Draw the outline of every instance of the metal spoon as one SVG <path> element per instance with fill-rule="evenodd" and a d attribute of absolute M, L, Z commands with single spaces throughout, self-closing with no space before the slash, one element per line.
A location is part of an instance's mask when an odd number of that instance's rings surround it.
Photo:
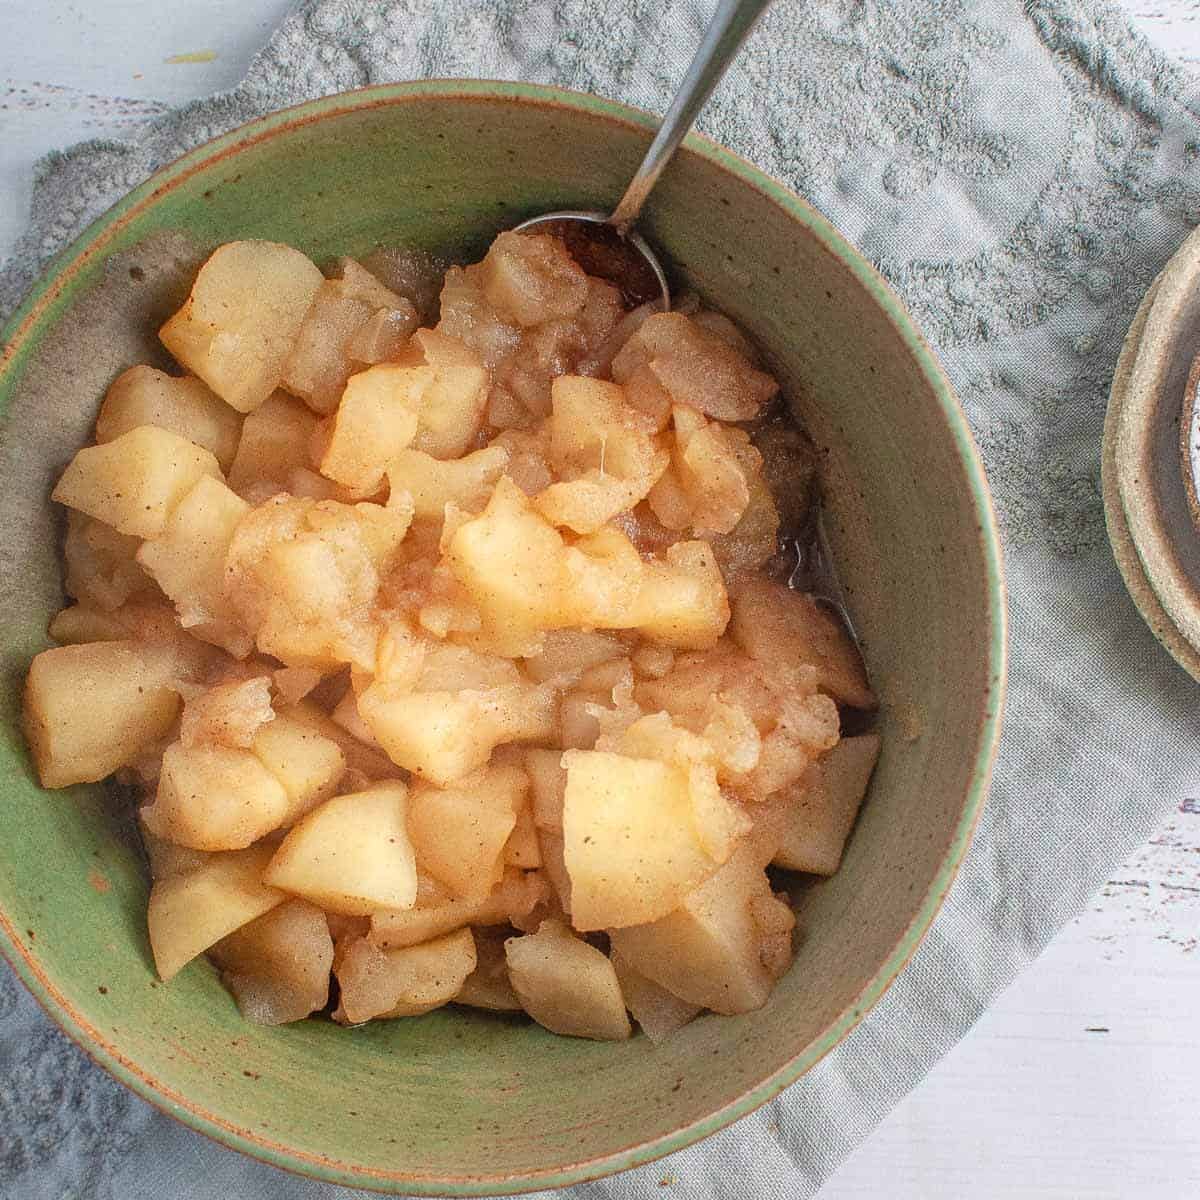
<path fill-rule="evenodd" d="M 770 0 L 721 0 L 714 16 L 663 121 L 639 167 L 613 213 L 562 210 L 534 217 L 515 227 L 519 231 L 537 230 L 564 238 L 572 254 L 588 272 L 617 284 L 631 308 L 661 295 L 664 310 L 670 307 L 669 287 L 662 265 L 643 238 L 631 229 L 656 182 Z"/>

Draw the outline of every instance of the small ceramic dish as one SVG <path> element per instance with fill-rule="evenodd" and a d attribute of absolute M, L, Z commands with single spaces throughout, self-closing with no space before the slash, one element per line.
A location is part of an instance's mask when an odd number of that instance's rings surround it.
<path fill-rule="evenodd" d="M 269 1162 L 338 1184 L 433 1196 L 514 1193 L 583 1181 L 672 1152 L 746 1114 L 794 1081 L 843 1039 L 895 978 L 930 924 L 970 843 L 996 750 L 1005 666 L 1005 610 L 999 548 L 985 479 L 963 415 L 941 368 L 892 291 L 817 211 L 746 163 L 704 139 L 692 138 L 666 172 L 646 212 L 644 232 L 689 285 L 744 327 L 762 348 L 823 454 L 828 534 L 881 703 L 883 755 L 840 872 L 796 897 L 803 935 L 794 964 L 762 1010 L 738 1018 L 702 1017 L 657 1049 L 641 1037 L 613 1044 L 557 1037 L 529 1022 L 458 1008 L 351 1030 L 318 1019 L 270 1029 L 245 1023 L 208 962 L 198 960 L 165 987 L 155 977 L 145 934 L 146 876 L 127 821 L 100 785 L 47 794 L 36 786 L 19 732 L 20 680 L 62 598 L 52 482 L 89 431 L 106 384 L 131 362 L 163 362 L 152 331 L 180 302 L 203 252 L 224 240 L 261 236 L 294 244 L 319 262 L 389 243 L 477 256 L 499 230 L 541 211 L 609 205 L 642 155 L 656 125 L 649 115 L 588 96 L 502 82 L 416 82 L 331 97 L 252 123 L 177 160 L 130 194 L 55 260 L 7 329 L 0 367 L 0 465 L 6 526 L 0 585 L 0 636 L 5 668 L 0 704 L 0 947 L 53 1017 L 112 1074 L 194 1128 Z"/>
<path fill-rule="evenodd" d="M 1200 681 L 1200 527 L 1198 523 L 1196 471 L 1200 456 L 1195 397 L 1198 378 L 1194 365 L 1200 342 L 1200 230 L 1186 240 L 1150 288 L 1127 335 L 1111 389 L 1102 459 L 1104 496 L 1110 539 L 1130 593 L 1154 634 L 1188 672 Z"/>

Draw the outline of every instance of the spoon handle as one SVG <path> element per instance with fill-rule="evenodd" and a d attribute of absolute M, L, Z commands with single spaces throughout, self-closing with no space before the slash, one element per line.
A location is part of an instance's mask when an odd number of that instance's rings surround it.
<path fill-rule="evenodd" d="M 663 121 L 642 162 L 609 220 L 623 234 L 633 224 L 662 171 L 672 156 L 770 0 L 721 0 L 713 18 Z"/>

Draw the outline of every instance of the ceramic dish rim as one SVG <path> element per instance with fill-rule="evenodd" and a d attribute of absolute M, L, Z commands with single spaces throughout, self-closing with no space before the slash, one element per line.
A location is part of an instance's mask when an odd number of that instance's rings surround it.
<path fill-rule="evenodd" d="M 404 1170 L 382 1171 L 322 1157 L 261 1137 L 193 1104 L 162 1081 L 148 1076 L 81 1016 L 43 970 L 0 909 L 0 950 L 50 1015 L 95 1061 L 141 1096 L 201 1134 L 273 1165 L 334 1184 L 433 1196 L 499 1195 L 579 1183 L 642 1164 L 683 1148 L 751 1113 L 801 1076 L 845 1038 L 890 985 L 916 949 L 939 908 L 968 849 L 987 793 L 998 745 L 1007 675 L 1007 610 L 1002 557 L 994 510 L 982 463 L 963 412 L 945 372 L 891 288 L 824 216 L 793 192 L 729 150 L 702 136 L 691 134 L 685 148 L 759 191 L 815 236 L 855 276 L 887 316 L 928 381 L 955 444 L 972 499 L 986 573 L 984 626 L 988 690 L 982 701 L 974 759 L 960 817 L 943 860 L 909 926 L 861 992 L 815 1040 L 767 1078 L 713 1112 L 674 1131 L 582 1161 L 516 1175 L 430 1176 Z M 378 85 L 310 101 L 260 117 L 195 148 L 160 169 L 101 216 L 51 260 L 1 333 L 0 389 L 18 372 L 35 339 L 30 336 L 44 319 L 53 319 L 71 279 L 109 248 L 117 233 L 135 216 L 181 182 L 219 160 L 311 122 L 379 106 L 434 99 L 480 99 L 580 111 L 650 134 L 659 120 L 642 110 L 587 94 L 549 86 L 484 80 L 448 79 Z"/>

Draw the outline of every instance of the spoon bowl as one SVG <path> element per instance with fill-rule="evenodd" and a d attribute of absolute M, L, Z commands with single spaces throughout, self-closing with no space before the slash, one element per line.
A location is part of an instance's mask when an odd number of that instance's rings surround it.
<path fill-rule="evenodd" d="M 612 224 L 608 215 L 598 211 L 568 211 L 549 212 L 528 220 L 515 227 L 517 232 L 535 232 L 557 236 L 563 240 L 572 256 L 589 274 L 606 280 L 619 288 L 626 307 L 631 309 L 660 298 L 663 312 L 670 309 L 670 290 L 665 272 L 659 260 L 643 237 L 632 230 L 623 233 Z"/>

